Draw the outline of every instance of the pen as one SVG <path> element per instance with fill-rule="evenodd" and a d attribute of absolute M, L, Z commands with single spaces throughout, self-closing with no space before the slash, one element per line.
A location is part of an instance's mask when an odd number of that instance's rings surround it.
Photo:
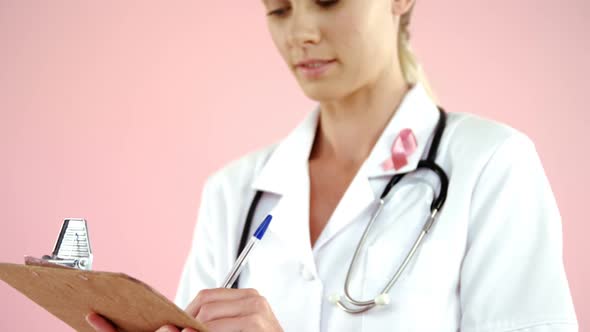
<path fill-rule="evenodd" d="M 258 227 L 253 235 L 248 242 L 243 250 L 238 257 L 231 270 L 223 283 L 222 288 L 230 288 L 235 281 L 239 275 L 242 269 L 245 264 L 248 257 L 255 245 L 261 240 L 265 233 L 272 219 L 272 215 L 268 214 L 266 217 Z"/>

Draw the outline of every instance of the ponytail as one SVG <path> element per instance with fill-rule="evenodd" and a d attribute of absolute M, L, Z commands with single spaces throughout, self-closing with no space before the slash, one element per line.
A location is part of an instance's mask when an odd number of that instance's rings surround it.
<path fill-rule="evenodd" d="M 398 36 L 398 55 L 402 72 L 403 75 L 407 83 L 413 85 L 419 82 L 423 85 L 428 94 L 434 102 L 438 104 L 438 101 L 432 90 L 430 85 L 422 68 L 413 52 L 410 43 L 410 34 L 408 28 L 413 9 L 413 5 L 410 10 L 400 17 L 399 31 Z"/>

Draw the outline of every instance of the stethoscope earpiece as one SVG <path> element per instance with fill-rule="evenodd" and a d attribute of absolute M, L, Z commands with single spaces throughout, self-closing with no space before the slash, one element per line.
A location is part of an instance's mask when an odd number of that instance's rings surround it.
<path fill-rule="evenodd" d="M 379 295 L 374 299 L 376 305 L 386 305 L 390 304 L 391 300 L 391 299 L 388 293 L 383 293 Z"/>
<path fill-rule="evenodd" d="M 328 299 L 330 303 L 336 305 L 341 299 L 341 295 L 339 294 L 331 294 Z"/>

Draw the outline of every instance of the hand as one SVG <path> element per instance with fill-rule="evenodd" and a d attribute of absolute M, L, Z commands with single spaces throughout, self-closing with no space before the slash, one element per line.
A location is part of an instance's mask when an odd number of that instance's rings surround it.
<path fill-rule="evenodd" d="M 101 316 L 95 313 L 91 313 L 86 316 L 86 319 L 90 326 L 96 330 L 94 331 L 101 332 L 118 332 L 115 326 L 114 326 Z M 158 329 L 156 332 L 196 332 L 192 329 L 186 328 L 181 331 L 177 328 L 171 325 L 167 325 Z"/>
<path fill-rule="evenodd" d="M 220 288 L 216 289 L 209 289 L 200 291 L 196 297 L 186 309 L 187 313 L 207 326 L 211 332 L 231 332 L 235 331 L 248 332 L 283 332 L 282 328 L 273 313 L 266 299 L 259 294 L 255 289 L 231 289 Z"/>

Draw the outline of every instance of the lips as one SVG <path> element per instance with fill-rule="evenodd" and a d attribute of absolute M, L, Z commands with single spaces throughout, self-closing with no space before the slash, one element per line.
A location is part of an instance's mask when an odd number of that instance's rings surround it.
<path fill-rule="evenodd" d="M 308 59 L 310 60 L 305 60 L 298 63 L 297 63 L 296 67 L 312 68 L 316 68 L 334 61 L 335 60 L 328 60 L 312 59 Z"/>
<path fill-rule="evenodd" d="M 319 78 L 324 75 L 331 68 L 335 66 L 337 60 L 329 60 L 312 59 L 308 60 L 302 61 L 296 65 L 295 69 L 308 79 L 315 79 Z"/>

